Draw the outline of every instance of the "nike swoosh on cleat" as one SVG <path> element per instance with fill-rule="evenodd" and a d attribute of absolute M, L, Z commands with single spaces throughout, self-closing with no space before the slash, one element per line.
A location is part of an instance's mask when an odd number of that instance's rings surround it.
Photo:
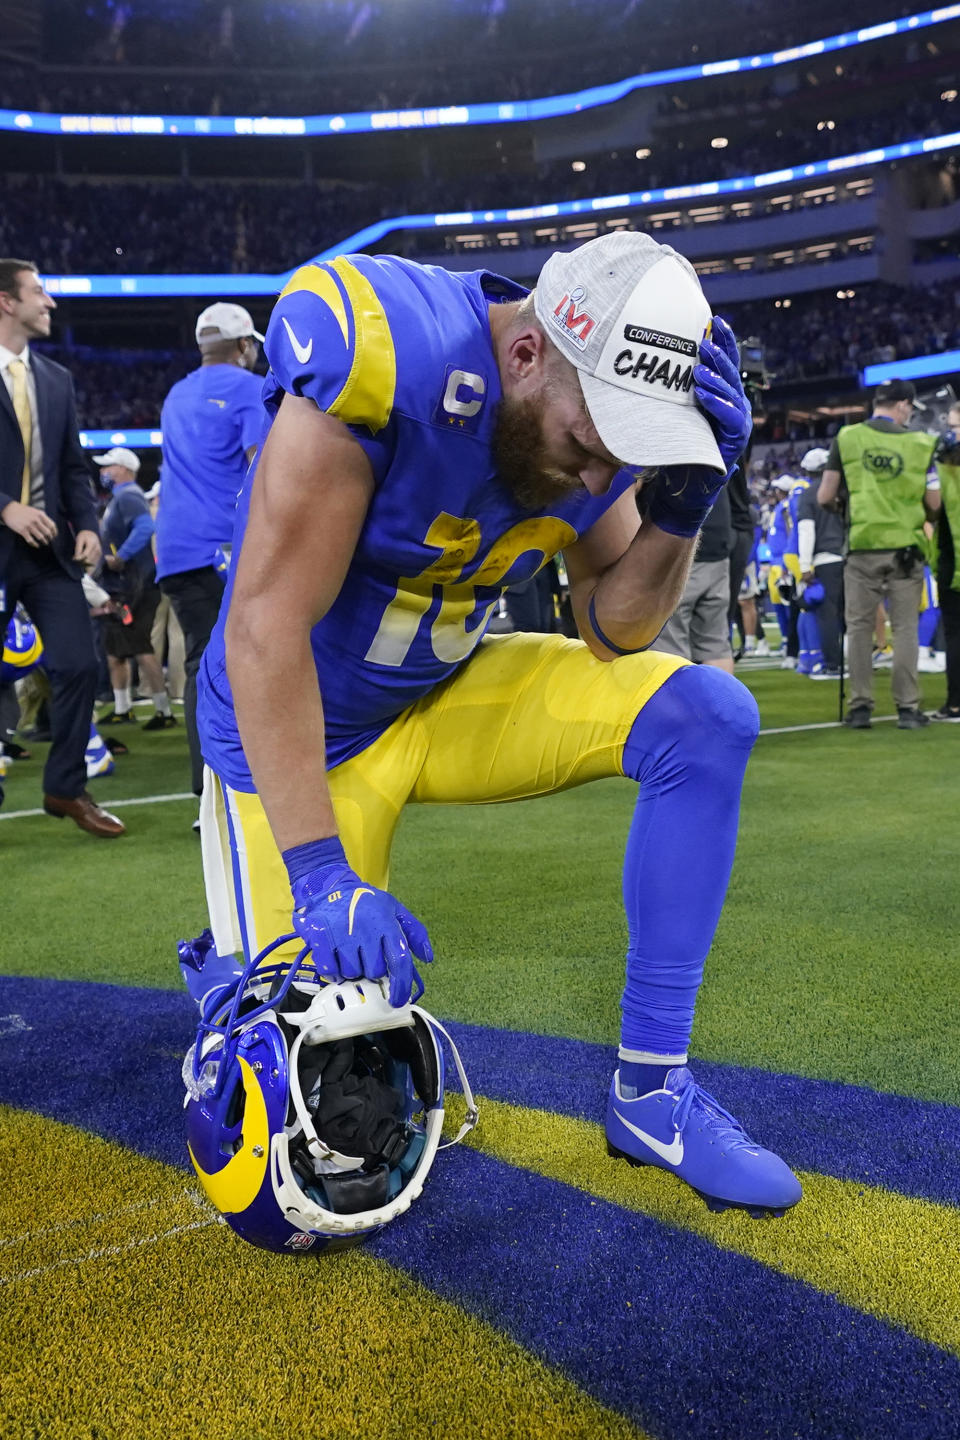
<path fill-rule="evenodd" d="M 683 1138 L 677 1133 L 669 1146 L 630 1123 L 618 1110 L 614 1109 L 614 1113 L 619 1121 L 634 1135 L 668 1163 L 675 1166 L 679 1165 L 682 1161 L 684 1153 Z"/>
<path fill-rule="evenodd" d="M 364 887 L 359 887 L 354 890 L 350 903 L 348 914 L 348 934 L 352 936 L 355 910 L 360 897 L 365 894 L 375 894 L 374 890 Z"/>
<path fill-rule="evenodd" d="M 313 348 L 313 336 L 305 346 L 299 342 L 287 318 L 283 315 L 282 320 L 296 358 L 300 364 L 305 364 L 311 359 Z"/>

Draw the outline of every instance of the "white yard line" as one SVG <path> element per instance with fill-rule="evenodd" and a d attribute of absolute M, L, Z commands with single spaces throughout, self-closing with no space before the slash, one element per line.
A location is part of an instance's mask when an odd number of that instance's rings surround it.
<path fill-rule="evenodd" d="M 178 1226 L 156 1234 L 140 1237 L 122 1244 L 90 1250 L 84 1254 L 65 1258 L 47 1265 L 7 1275 L 0 1275 L 0 1286 L 21 1281 L 30 1280 L 68 1266 L 83 1265 L 99 1259 L 118 1256 L 168 1238 L 223 1222 L 218 1214 L 205 1217 L 190 1224 Z"/>
<path fill-rule="evenodd" d="M 119 1216 L 127 1215 L 162 1204 L 170 1203 L 170 1197 L 155 1196 L 108 1212 L 96 1213 L 71 1219 L 57 1224 L 0 1239 L 0 1248 L 6 1248 L 16 1244 L 29 1242 L 83 1226 L 110 1222 Z M 205 1203 L 199 1190 L 193 1187 L 185 1187 L 180 1196 L 172 1197 L 174 1201 L 183 1200 L 200 1207 Z"/>
<path fill-rule="evenodd" d="M 189 800 L 199 803 L 196 797 L 190 791 L 170 794 L 103 801 L 105 808 L 112 809 L 128 806 L 147 805 Z M 760 736 L 807 732 L 842 727 L 840 721 L 826 721 L 787 726 L 764 728 L 759 731 Z M 0 811 L 0 822 L 43 815 L 47 813 L 40 808 L 7 812 Z M 894 715 L 873 717 L 873 723 L 877 724 L 894 721 L 898 718 Z"/>
<path fill-rule="evenodd" d="M 103 802 L 104 808 L 111 809 L 129 806 L 157 804 L 179 801 L 190 800 L 199 805 L 199 799 L 191 792 L 179 792 L 170 794 L 122 799 L 107 800 Z M 7 812 L 0 811 L 0 821 L 44 815 L 46 813 L 41 808 Z"/>
<path fill-rule="evenodd" d="M 838 721 L 831 721 L 827 722 L 818 722 L 792 726 L 766 728 L 759 731 L 759 736 L 765 736 L 837 728 L 848 728 Z M 898 717 L 894 715 L 872 716 L 872 724 L 878 724 L 896 721 Z"/>

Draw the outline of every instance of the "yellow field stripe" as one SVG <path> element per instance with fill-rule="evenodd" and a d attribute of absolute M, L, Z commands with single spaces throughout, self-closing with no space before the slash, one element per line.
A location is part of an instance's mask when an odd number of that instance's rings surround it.
<path fill-rule="evenodd" d="M 758 1221 L 737 1210 L 714 1215 L 683 1182 L 656 1167 L 631 1167 L 607 1157 L 602 1126 L 549 1113 L 481 1099 L 481 1124 L 466 1143 L 507 1162 L 578 1188 L 588 1194 L 704 1236 L 720 1248 L 739 1253 L 806 1282 L 863 1311 L 888 1320 L 945 1349 L 960 1354 L 960 1283 L 955 1262 L 960 1250 L 960 1210 L 867 1185 L 800 1171 L 805 1199 L 781 1219 Z"/>
<path fill-rule="evenodd" d="M 206 1434 L 248 1440 L 292 1434 L 344 1440 L 412 1436 L 442 1436 L 505 1440 L 645 1440 L 638 1430 L 494 1328 L 470 1316 L 361 1249 L 325 1258 L 275 1256 L 246 1245 L 220 1224 L 187 1174 L 56 1122 L 0 1106 L 0 1146 L 6 1163 L 0 1196 L 0 1435 L 99 1440 L 172 1440 Z"/>

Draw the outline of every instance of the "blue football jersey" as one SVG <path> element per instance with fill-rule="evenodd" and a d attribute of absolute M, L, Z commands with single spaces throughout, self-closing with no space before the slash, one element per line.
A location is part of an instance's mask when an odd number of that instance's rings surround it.
<path fill-rule="evenodd" d="M 798 509 L 800 498 L 809 487 L 809 482 L 805 480 L 798 480 L 794 488 L 789 494 L 786 501 L 788 532 L 784 553 L 794 555 L 798 554 Z"/>
<path fill-rule="evenodd" d="M 580 492 L 535 513 L 521 507 L 496 474 L 491 446 L 501 389 L 487 312 L 490 304 L 521 299 L 526 290 L 489 272 L 458 274 L 392 257 L 356 255 L 300 269 L 282 292 L 270 320 L 264 348 L 271 367 L 263 391 L 266 409 L 274 415 L 285 392 L 308 398 L 347 425 L 370 459 L 376 489 L 340 594 L 310 635 L 325 715 L 329 768 L 366 748 L 402 711 L 456 671 L 476 647 L 505 588 L 531 578 L 550 557 L 579 538 L 635 480 L 633 472 L 622 470 L 602 498 Z M 232 591 L 232 580 L 201 671 L 199 717 L 205 758 L 235 789 L 250 790 L 253 786 L 240 744 L 226 672 L 223 633 Z M 242 547 L 253 475 L 240 496 L 233 551 Z"/>
<path fill-rule="evenodd" d="M 262 379 L 233 364 L 203 365 L 173 386 L 162 406 L 161 421 L 163 440 L 160 499 L 156 525 L 156 571 L 158 578 L 214 565 L 232 536 L 238 496 L 247 471 L 246 451 L 259 443 L 267 423 L 261 400 Z"/>
<path fill-rule="evenodd" d="M 771 561 L 776 564 L 782 564 L 783 556 L 790 548 L 790 519 L 788 498 L 783 498 L 775 507 L 767 538 Z"/>

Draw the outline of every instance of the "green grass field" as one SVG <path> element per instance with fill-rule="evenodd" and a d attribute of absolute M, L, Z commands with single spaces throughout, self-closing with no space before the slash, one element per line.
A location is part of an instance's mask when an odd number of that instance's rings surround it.
<path fill-rule="evenodd" d="M 488 1099 L 470 1152 L 470 1196 L 438 1213 L 444 1179 L 432 1180 L 422 1203 L 449 1269 L 409 1248 L 417 1210 L 386 1232 L 391 1244 L 320 1264 L 262 1255 L 214 1224 L 187 1175 L 120 1118 L 85 1122 L 86 1108 L 121 1118 L 125 1099 L 113 1061 L 77 1077 L 70 1069 L 71 1011 L 57 1017 L 63 1080 L 49 1104 L 23 1099 L 15 1070 L 3 1068 L 4 1024 L 17 1018 L 0 1013 L 0 1142 L 8 1158 L 0 1221 L 0 1370 L 10 1381 L 0 1408 L 2 1437 L 174 1437 L 205 1428 L 224 1435 L 590 1437 L 630 1435 L 658 1440 L 754 1440 L 754 1436 L 923 1440 L 960 1435 L 960 1361 L 960 1208 L 886 1180 L 875 1185 L 801 1163 L 806 1200 L 782 1222 L 710 1215 L 669 1176 L 610 1164 L 597 1125 L 538 1108 L 535 1083 L 523 1105 Z M 822 728 L 761 735 L 747 773 L 736 867 L 699 1003 L 692 1053 L 704 1062 L 867 1089 L 927 1103 L 934 1128 L 960 1104 L 955 1016 L 960 995 L 960 726 L 902 733 L 889 721 L 862 733 L 836 727 L 836 688 L 768 668 L 748 675 L 765 729 L 812 724 Z M 615 1046 L 626 934 L 619 893 L 621 858 L 636 787 L 612 780 L 539 801 L 507 806 L 408 809 L 399 828 L 390 887 L 427 923 L 438 959 L 425 976 L 431 1012 L 468 1025 Z M 1 975 L 67 982 L 177 991 L 176 941 L 206 924 L 193 799 L 123 805 L 128 836 L 106 843 L 43 815 L 15 816 L 40 804 L 41 746 L 11 770 L 0 820 Z M 175 795 L 190 788 L 183 728 L 154 735 L 134 732 L 113 776 L 90 783 L 102 803 Z M 659 1400 L 657 1344 L 677 1324 L 672 1353 L 690 1358 Z M 234 1404 L 200 1397 L 235 1365 L 251 1378 Z M 176 1093 L 179 1048 L 159 1033 L 150 1049 Z M 625 1324 L 651 1344 L 635 1374 L 618 1338 Z M 320 1338 L 309 1396 L 301 1383 L 306 1326 Z M 593 1304 L 615 1319 L 615 1344 L 590 1327 Z M 942 702 L 943 676 L 924 676 L 924 705 Z M 487 1279 L 474 1293 L 457 1270 L 477 1263 Z M 877 715 L 891 714 L 888 674 L 879 676 Z M 852 1387 L 863 1371 L 863 1396 L 879 1387 L 876 1414 Z M 668 1290 L 672 1265 L 697 1293 Z M 816 1123 L 833 1130 L 830 1087 Z M 702 837 L 690 836 L 690 886 Z M 175 1098 L 161 1112 L 176 1132 Z M 551 1292 L 561 1308 L 545 1330 Z M 445 1233 L 468 1210 L 468 1228 Z M 79 1324 L 82 1348 L 66 1341 Z"/>
<path fill-rule="evenodd" d="M 930 1021 L 957 992 L 956 938 L 960 930 L 960 728 L 932 725 L 924 732 L 899 732 L 893 723 L 877 723 L 869 733 L 833 728 L 760 737 L 748 770 L 735 871 L 698 1010 L 695 1051 L 706 1057 L 831 1078 L 960 1104 L 954 1036 Z M 410 808 L 402 819 L 394 852 L 392 887 L 428 925 L 438 958 L 428 976 L 429 1002 L 439 1014 L 494 1026 L 615 1043 L 625 930 L 619 895 L 621 853 L 635 793 L 631 783 L 610 781 L 534 802 L 507 806 Z M 0 862 L 6 875 L 0 972 L 166 987 L 180 984 L 172 941 L 198 932 L 206 922 L 192 799 L 119 809 L 130 832 L 118 842 L 100 842 L 44 815 L 0 822 Z M 184 731 L 134 735 L 113 776 L 90 783 L 101 803 L 189 790 Z M 750 676 L 764 728 L 827 722 L 836 716 L 836 688 L 768 669 Z M 5 813 L 38 807 L 42 748 L 8 774 Z M 926 676 L 925 704 L 939 703 L 943 677 Z M 878 714 L 890 713 L 887 675 L 878 680 Z"/>

